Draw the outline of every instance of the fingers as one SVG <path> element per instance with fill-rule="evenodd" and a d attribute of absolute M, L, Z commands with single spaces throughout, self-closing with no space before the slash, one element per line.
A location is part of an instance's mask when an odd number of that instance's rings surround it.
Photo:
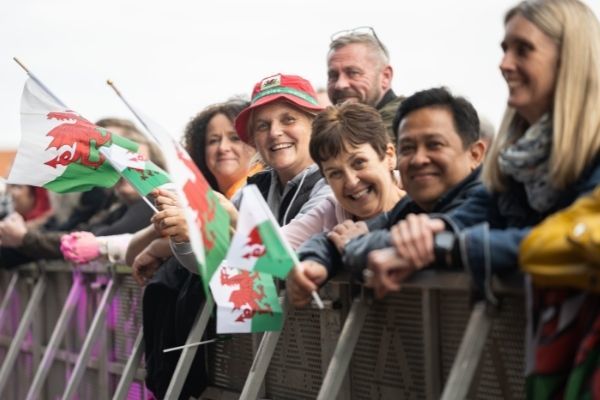
<path fill-rule="evenodd" d="M 170 236 L 174 240 L 180 242 L 188 240 L 188 229 L 186 220 L 182 209 L 178 208 L 169 208 L 155 214 L 151 219 L 151 221 L 158 232 L 163 236 Z"/>
<path fill-rule="evenodd" d="M 433 236 L 436 231 L 444 229 L 443 221 L 439 220 L 432 220 L 425 214 L 410 214 L 391 229 L 391 239 L 398 253 L 411 265 L 417 268 L 422 268 L 432 263 L 435 259 L 433 244 Z"/>
<path fill-rule="evenodd" d="M 368 233 L 368 228 L 365 222 L 361 221 L 357 222 L 354 222 L 350 220 L 347 220 L 342 223 L 337 225 L 328 233 L 328 237 L 336 247 L 339 252 L 342 253 L 344 249 L 346 244 L 353 238 L 359 236 L 363 234 Z"/>
<path fill-rule="evenodd" d="M 142 251 L 135 259 L 132 266 L 132 273 L 133 277 L 137 283 L 141 286 L 145 286 L 152 277 L 160 265 L 161 260 L 153 256 L 146 251 Z"/>
<path fill-rule="evenodd" d="M 296 307 L 302 307 L 307 305 L 312 299 L 311 293 L 317 290 L 319 285 L 326 279 L 327 271 L 322 265 L 314 262 L 301 262 L 298 266 L 294 267 L 288 276 L 286 286 L 288 296 L 292 304 Z"/>
<path fill-rule="evenodd" d="M 368 267 L 371 272 L 371 276 L 370 283 L 374 290 L 376 298 L 380 299 L 386 295 L 389 291 L 399 291 L 401 287 L 401 283 L 411 276 L 415 269 L 401 256 L 396 252 L 395 248 L 387 248 L 379 250 L 371 251 L 368 257 Z"/>
<path fill-rule="evenodd" d="M 162 211 L 169 208 L 176 207 L 180 207 L 180 202 L 179 202 L 176 194 L 168 190 L 160 189 L 156 189 L 151 192 L 151 194 L 154 198 L 155 205 L 159 211 Z"/>

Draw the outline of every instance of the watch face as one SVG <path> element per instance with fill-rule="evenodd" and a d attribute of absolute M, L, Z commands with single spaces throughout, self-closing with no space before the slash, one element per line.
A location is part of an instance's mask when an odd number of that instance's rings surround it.
<path fill-rule="evenodd" d="M 451 251 L 453 248 L 455 240 L 455 236 L 454 233 L 448 231 L 444 231 L 436 234 L 434 240 L 434 246 L 440 250 Z"/>

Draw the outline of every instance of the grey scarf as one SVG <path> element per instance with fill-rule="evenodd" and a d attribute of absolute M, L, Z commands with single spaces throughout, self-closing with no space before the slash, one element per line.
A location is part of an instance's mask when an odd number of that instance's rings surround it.
<path fill-rule="evenodd" d="M 539 212 L 546 212 L 555 204 L 560 193 L 553 187 L 549 173 L 549 159 L 552 146 L 552 122 L 549 114 L 545 114 L 540 120 L 527 129 L 524 135 L 501 152 L 499 158 L 499 166 L 502 173 L 511 177 L 524 185 L 529 204 L 535 210 Z"/>

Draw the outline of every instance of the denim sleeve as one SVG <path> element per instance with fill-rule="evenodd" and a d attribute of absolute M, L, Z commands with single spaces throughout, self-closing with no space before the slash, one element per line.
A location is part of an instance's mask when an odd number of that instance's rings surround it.
<path fill-rule="evenodd" d="M 495 204 L 494 200 L 488 191 L 483 187 L 481 187 L 473 192 L 473 193 L 463 204 L 446 214 L 446 222 L 450 221 L 454 231 L 461 230 L 467 227 L 486 221 L 490 221 L 491 212 L 492 208 Z"/>
<path fill-rule="evenodd" d="M 368 255 L 370 251 L 386 248 L 392 246 L 390 231 L 386 230 L 377 230 L 358 237 L 351 240 L 346 244 L 344 254 L 342 257 L 344 268 L 348 270 L 356 280 L 362 282 L 363 277 L 362 272 L 367 266 Z"/>
<path fill-rule="evenodd" d="M 532 228 L 511 228 L 499 230 L 495 229 L 490 229 L 488 223 L 482 223 L 463 230 L 458 234 L 460 255 L 462 265 L 472 277 L 476 286 L 490 299 L 494 298 L 491 288 L 491 279 L 493 275 L 502 277 L 518 270 L 518 260 L 520 243 Z"/>

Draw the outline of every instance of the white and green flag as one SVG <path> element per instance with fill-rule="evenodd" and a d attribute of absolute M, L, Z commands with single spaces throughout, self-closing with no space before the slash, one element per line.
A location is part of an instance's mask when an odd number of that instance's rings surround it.
<path fill-rule="evenodd" d="M 281 330 L 283 325 L 283 314 L 272 276 L 263 273 L 246 271 L 228 267 L 224 261 L 211 278 L 210 286 L 217 309 L 217 334 L 232 333 L 248 333 Z"/>
<path fill-rule="evenodd" d="M 236 231 L 232 239 L 226 259 L 229 266 L 244 270 L 264 272 L 280 278 L 285 278 L 296 262 L 296 255 L 283 236 L 279 226 L 263 197 L 255 185 L 247 185 L 243 190 Z"/>
<path fill-rule="evenodd" d="M 118 145 L 103 146 L 100 151 L 120 175 L 130 183 L 137 191 L 141 196 L 145 196 L 158 187 L 170 182 L 170 178 L 166 172 L 152 162 L 148 160 L 142 155 L 128 150 Z"/>
<path fill-rule="evenodd" d="M 8 183 L 21 184 L 44 187 L 52 191 L 61 193 L 79 191 L 85 191 L 97 186 L 104 187 L 112 187 L 120 177 L 116 170 L 106 161 L 100 150 L 103 146 L 120 146 L 132 151 L 138 150 L 136 144 L 95 125 L 58 102 L 31 78 L 25 82 L 21 103 L 21 139 L 13 165 L 7 179 Z"/>

